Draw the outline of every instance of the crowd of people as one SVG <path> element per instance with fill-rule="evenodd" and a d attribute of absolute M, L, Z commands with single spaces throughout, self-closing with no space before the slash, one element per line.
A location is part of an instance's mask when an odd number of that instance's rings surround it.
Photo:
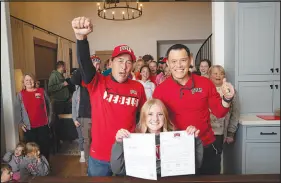
<path fill-rule="evenodd" d="M 23 79 L 23 90 L 18 93 L 16 109 L 19 124 L 24 132 L 25 143 L 19 143 L 13 151 L 7 153 L 2 160 L 6 163 L 1 166 L 1 180 L 22 180 L 29 176 L 46 176 L 50 173 L 49 158 L 50 128 L 53 120 L 53 116 L 64 113 L 71 113 L 78 134 L 81 163 L 87 163 L 87 176 L 109 176 L 116 175 L 121 176 L 126 175 L 123 148 L 123 139 L 129 137 L 131 133 L 154 133 L 156 137 L 156 149 L 160 144 L 160 132 L 184 130 L 189 134 L 194 134 L 195 138 L 196 175 L 207 175 L 221 174 L 221 156 L 224 143 L 232 143 L 238 126 L 239 110 L 238 97 L 232 85 L 226 81 L 226 75 L 222 66 L 212 65 L 210 60 L 205 59 L 201 60 L 197 72 L 192 54 L 187 46 L 180 44 L 175 44 L 168 49 L 166 55 L 157 61 L 149 54 L 137 59 L 132 49 L 127 45 L 120 45 L 114 48 L 111 58 L 105 62 L 105 71 L 101 70 L 101 58 L 90 54 L 89 44 L 86 36 L 91 33 L 93 28 L 90 19 L 83 17 L 78 17 L 71 22 L 77 41 L 77 60 L 80 67 L 72 71 L 71 78 L 65 79 L 63 75 L 65 71 L 65 65 L 63 61 L 57 62 L 56 69 L 50 75 L 47 92 L 37 86 L 35 77 L 31 74 L 24 74 Z M 158 153 L 157 158 L 157 174 L 161 169 L 161 160 Z"/>

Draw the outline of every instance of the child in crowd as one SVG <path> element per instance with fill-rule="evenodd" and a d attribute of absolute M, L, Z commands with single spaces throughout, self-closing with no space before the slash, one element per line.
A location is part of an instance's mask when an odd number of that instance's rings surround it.
<path fill-rule="evenodd" d="M 170 70 L 166 63 L 167 62 L 167 58 L 163 58 L 162 62 L 164 63 L 162 67 L 163 69 L 163 71 L 157 75 L 156 80 L 156 85 L 158 86 L 160 84 L 171 75 Z"/>
<path fill-rule="evenodd" d="M 156 137 L 156 149 L 160 144 L 160 132 L 174 131 L 176 129 L 171 122 L 168 117 L 168 112 L 164 104 L 158 99 L 153 99 L 146 101 L 141 110 L 140 119 L 137 127 L 135 131 L 138 133 L 155 133 Z M 124 129 L 120 129 L 116 135 L 116 141 L 112 148 L 111 159 L 110 164 L 111 162 L 112 173 L 119 175 L 125 175 L 126 173 L 124 157 L 123 146 L 123 138 L 129 138 L 130 132 Z M 196 159 L 195 161 L 196 169 L 200 168 L 202 162 L 203 156 L 203 146 L 201 140 L 197 138 L 195 138 L 195 155 Z M 195 134 L 195 137 L 199 137 L 198 136 L 199 132 L 196 128 L 192 126 L 188 126 L 186 130 L 188 134 Z M 158 155 L 156 165 L 157 163 L 157 174 L 160 174 L 161 170 L 160 156 Z"/>
<path fill-rule="evenodd" d="M 1 164 L 1 183 L 3 183 L 11 181 L 13 176 L 12 167 L 8 164 Z"/>
<path fill-rule="evenodd" d="M 147 100 L 151 99 L 155 88 L 155 84 L 154 83 L 150 81 L 150 71 L 149 66 L 145 65 L 140 68 L 140 70 L 141 80 L 136 80 L 138 81 L 142 84 L 145 90 L 145 92 Z M 134 80 L 137 77 L 133 77 Z"/>
<path fill-rule="evenodd" d="M 42 155 L 40 155 L 40 152 L 39 147 L 36 143 L 32 142 L 30 142 L 26 144 L 26 156 L 25 156 L 20 164 L 20 177 L 21 181 L 26 181 L 29 176 L 45 176 L 49 174 L 50 169 L 49 164 L 45 157 Z"/>
<path fill-rule="evenodd" d="M 24 156 L 25 144 L 22 143 L 18 143 L 15 149 L 15 150 L 10 151 L 5 154 L 3 158 L 3 160 L 4 162 L 9 164 L 12 169 L 13 175 L 13 179 L 15 180 L 19 180 L 20 178 L 20 171 L 19 173 L 20 164 L 22 161 Z"/>
<path fill-rule="evenodd" d="M 137 80 L 141 80 L 141 78 L 140 71 L 141 67 L 145 65 L 145 63 L 143 59 L 138 59 L 134 65 L 134 71 L 132 72 L 135 72 L 131 74 L 136 77 L 134 78 Z"/>

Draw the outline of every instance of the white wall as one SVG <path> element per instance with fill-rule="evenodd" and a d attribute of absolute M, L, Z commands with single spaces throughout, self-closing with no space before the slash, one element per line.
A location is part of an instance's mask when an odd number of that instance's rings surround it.
<path fill-rule="evenodd" d="M 92 19 L 95 26 L 93 33 L 89 37 L 91 53 L 93 53 L 97 50 L 111 50 L 116 46 L 122 44 L 128 44 L 135 52 L 137 56 L 138 56 L 150 53 L 156 58 L 157 54 L 157 41 L 164 40 L 181 40 L 206 39 L 211 34 L 212 30 L 211 3 L 209 2 L 175 2 L 171 3 L 167 2 L 159 2 L 151 3 L 143 3 L 144 8 L 143 12 L 143 16 L 138 19 L 129 21 L 119 22 L 106 20 L 99 18 L 96 14 L 96 6 L 88 6 L 83 8 L 83 12 L 80 13 L 81 15 L 88 16 Z"/>
<path fill-rule="evenodd" d="M 175 44 L 179 44 L 177 43 L 183 44 L 189 48 L 191 53 L 193 53 L 194 57 L 195 57 L 198 51 L 202 44 L 203 44 L 204 40 L 184 40 L 182 41 L 162 41 L 158 42 L 157 49 L 157 53 L 159 57 L 165 57 L 166 51 L 167 53 L 168 48 Z"/>
<path fill-rule="evenodd" d="M 225 11 L 224 6 L 225 2 L 212 2 L 212 34 L 213 32 L 212 39 L 212 61 L 213 65 L 219 65 L 224 66 L 224 33 L 225 35 L 224 26 L 224 13 Z"/>
<path fill-rule="evenodd" d="M 237 14 L 236 14 L 238 2 L 225 2 L 224 5 L 224 60 L 223 60 L 225 71 L 226 69 L 226 77 L 234 86 L 235 84 L 234 78 L 235 74 L 235 66 L 236 68 L 235 61 L 235 51 L 238 51 L 235 47 L 235 41 L 236 28 L 235 23 L 236 25 L 236 20 L 235 18 Z"/>
<path fill-rule="evenodd" d="M 18 131 L 18 125 L 16 119 L 15 112 L 14 114 L 15 89 L 13 59 L 11 40 L 11 32 L 10 19 L 9 2 L 1 2 L 1 91 L 2 101 L 5 106 L 1 112 L 1 123 L 4 122 L 5 148 L 7 151 L 14 149 L 19 140 Z M 3 113 L 5 115 L 2 115 L 2 111 Z"/>
<path fill-rule="evenodd" d="M 21 18 L 55 33 L 70 39 L 75 40 L 71 24 L 72 19 L 78 16 L 83 16 L 90 17 L 95 25 L 94 31 L 88 38 L 92 55 L 95 51 L 106 50 L 111 50 L 116 46 L 122 44 L 127 44 L 132 47 L 136 54 L 138 56 L 150 53 L 156 58 L 157 54 L 157 41 L 164 40 L 184 40 L 205 39 L 212 33 L 212 25 L 211 2 L 157 2 L 143 3 L 143 16 L 138 19 L 123 22 L 111 21 L 102 19 L 97 16 L 96 3 L 92 2 L 13 2 L 11 5 L 11 15 Z"/>

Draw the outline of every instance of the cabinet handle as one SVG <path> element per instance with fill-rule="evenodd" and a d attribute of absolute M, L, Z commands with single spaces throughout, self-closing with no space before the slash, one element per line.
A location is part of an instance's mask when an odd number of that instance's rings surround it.
<path fill-rule="evenodd" d="M 279 68 L 277 68 L 275 69 L 278 74 L 279 72 Z"/>
<path fill-rule="evenodd" d="M 273 74 L 274 70 L 274 69 L 272 68 L 270 69 Z"/>
<path fill-rule="evenodd" d="M 270 85 L 270 88 L 273 89 L 273 85 Z"/>
<path fill-rule="evenodd" d="M 266 133 L 260 132 L 260 135 L 276 135 L 278 134 L 274 132 L 268 133 Z"/>
<path fill-rule="evenodd" d="M 278 85 L 275 85 L 275 88 L 278 89 Z"/>

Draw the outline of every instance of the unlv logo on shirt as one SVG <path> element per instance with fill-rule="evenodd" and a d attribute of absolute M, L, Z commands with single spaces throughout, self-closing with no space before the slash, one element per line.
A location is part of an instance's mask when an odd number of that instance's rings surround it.
<path fill-rule="evenodd" d="M 159 160 L 160 160 L 160 145 L 156 145 L 156 159 Z"/>
<path fill-rule="evenodd" d="M 107 100 L 110 104 L 111 103 L 117 104 L 130 106 L 130 105 L 134 107 L 138 107 L 139 99 L 134 97 L 126 96 L 121 96 L 117 94 L 109 93 L 106 91 L 105 90 L 103 97 L 103 99 Z"/>

